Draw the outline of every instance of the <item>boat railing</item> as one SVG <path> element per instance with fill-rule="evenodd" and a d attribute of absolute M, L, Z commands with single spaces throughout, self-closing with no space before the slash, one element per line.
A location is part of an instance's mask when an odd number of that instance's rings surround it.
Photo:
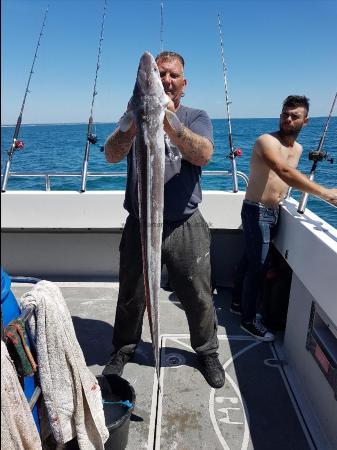
<path fill-rule="evenodd" d="M 45 191 L 51 191 L 51 178 L 82 178 L 82 172 L 53 172 L 49 173 L 39 172 L 10 172 L 9 176 L 12 178 L 44 178 L 45 182 Z M 87 178 L 126 178 L 127 174 L 124 170 L 123 172 L 87 172 Z M 206 176 L 232 177 L 232 172 L 225 170 L 208 170 L 201 173 Z M 248 184 L 248 178 L 246 174 L 237 170 L 237 176 L 241 178 L 244 182 L 246 187 Z"/>
<path fill-rule="evenodd" d="M 337 206 L 336 206 L 333 204 L 324 199 L 313 194 L 311 194 L 312 196 L 328 205 L 333 208 L 337 209 Z M 292 196 L 293 191 L 303 192 L 301 191 L 291 187 L 289 187 L 285 198 L 286 200 L 291 198 Z M 301 214 L 303 214 L 305 211 L 306 207 L 300 209 L 300 206 L 297 211 Z"/>
<path fill-rule="evenodd" d="M 41 172 L 10 172 L 8 177 L 15 178 L 44 178 L 45 182 L 45 191 L 51 191 L 51 178 L 82 178 L 82 172 L 47 172 L 49 173 Z M 87 172 L 87 178 L 126 178 L 128 172 L 124 171 L 118 171 L 114 172 Z M 233 177 L 233 172 L 228 170 L 203 170 L 202 175 L 208 177 Z M 241 178 L 244 182 L 246 188 L 248 184 L 248 176 L 244 172 L 236 171 L 237 177 Z M 314 197 L 330 206 L 336 208 L 335 206 L 319 197 L 313 195 Z M 289 199 L 294 188 L 289 188 L 285 198 Z M 233 186 L 233 192 L 235 192 L 235 186 Z M 0 178 L 3 178 L 2 173 Z M 80 192 L 84 192 L 81 189 Z"/>

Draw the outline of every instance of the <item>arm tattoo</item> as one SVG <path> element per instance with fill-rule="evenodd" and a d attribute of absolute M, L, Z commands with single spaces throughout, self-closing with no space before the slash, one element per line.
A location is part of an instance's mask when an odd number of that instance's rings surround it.
<path fill-rule="evenodd" d="M 106 158 L 108 162 L 118 162 L 122 160 L 128 153 L 131 147 L 134 136 L 130 135 L 131 134 L 127 132 L 123 133 L 118 129 L 110 135 L 107 139 L 105 143 L 104 147 Z"/>
<path fill-rule="evenodd" d="M 181 131 L 177 136 L 178 137 L 177 141 L 178 147 L 181 151 L 183 155 L 187 160 L 193 164 L 202 166 L 207 164 L 211 157 L 212 151 L 210 148 L 210 142 L 204 137 L 192 132 L 192 131 L 185 127 L 183 127 Z"/>

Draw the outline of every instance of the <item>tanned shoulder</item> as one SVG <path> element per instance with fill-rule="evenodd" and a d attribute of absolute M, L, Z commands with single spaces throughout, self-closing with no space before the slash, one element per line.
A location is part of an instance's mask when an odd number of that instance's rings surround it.
<path fill-rule="evenodd" d="M 296 151 L 298 151 L 300 155 L 302 154 L 303 150 L 303 146 L 297 142 L 296 143 Z"/>
<path fill-rule="evenodd" d="M 255 149 L 259 155 L 263 154 L 265 151 L 276 150 L 279 146 L 280 144 L 277 138 L 271 134 L 267 133 L 258 137 L 255 144 Z"/>

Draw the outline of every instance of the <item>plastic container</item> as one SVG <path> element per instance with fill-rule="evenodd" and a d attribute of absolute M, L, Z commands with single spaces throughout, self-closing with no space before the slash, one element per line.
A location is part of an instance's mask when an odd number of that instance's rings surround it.
<path fill-rule="evenodd" d="M 2 321 L 4 328 L 12 321 L 20 316 L 21 312 L 17 301 L 14 295 L 11 290 L 11 279 L 5 271 L 1 267 L 1 305 Z M 23 381 L 23 387 L 25 395 L 28 401 L 29 401 L 33 394 L 36 386 L 35 378 L 26 376 Z M 32 411 L 33 416 L 37 427 L 40 432 L 40 426 L 39 422 L 37 405 L 35 405 Z M 28 339 L 28 345 L 30 348 L 30 343 Z"/>
<path fill-rule="evenodd" d="M 102 393 L 104 413 L 105 417 L 106 425 L 109 431 L 109 438 L 105 445 L 105 450 L 123 450 L 127 447 L 130 420 L 131 414 L 134 408 L 136 397 L 134 389 L 128 381 L 116 375 L 103 375 L 97 377 Z M 120 403 L 127 401 L 133 405 L 130 407 Z"/>
<path fill-rule="evenodd" d="M 1 306 L 3 325 L 6 326 L 13 320 L 19 316 L 21 312 L 17 302 L 11 290 L 11 280 L 5 271 L 1 267 Z"/>

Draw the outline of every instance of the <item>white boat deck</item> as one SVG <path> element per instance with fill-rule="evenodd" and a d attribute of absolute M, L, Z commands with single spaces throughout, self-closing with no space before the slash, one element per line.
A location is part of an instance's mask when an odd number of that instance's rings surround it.
<path fill-rule="evenodd" d="M 278 357 L 274 345 L 259 342 L 246 334 L 239 328 L 239 317 L 229 313 L 231 289 L 215 291 L 214 300 L 219 323 L 219 356 L 226 372 L 226 382 L 223 388 L 215 390 L 209 386 L 198 369 L 197 357 L 190 346 L 186 317 L 180 303 L 172 292 L 162 289 L 160 301 L 161 347 L 161 375 L 162 395 L 158 395 L 158 387 L 154 370 L 151 342 L 146 315 L 144 321 L 142 341 L 137 350 L 133 361 L 126 365 L 123 375 L 134 387 L 136 394 L 136 404 L 131 418 L 127 450 L 152 449 L 177 449 L 182 450 L 219 449 L 269 449 L 314 449 L 310 434 L 290 390 L 283 371 L 283 362 Z M 118 289 L 118 283 L 57 283 L 61 288 L 72 316 L 77 336 L 89 367 L 95 375 L 99 375 L 109 357 Z M 12 290 L 17 297 L 31 289 L 32 285 L 12 283 Z M 282 334 L 277 338 L 282 341 Z"/>
<path fill-rule="evenodd" d="M 137 350 L 134 360 L 127 365 L 123 375 L 134 387 L 137 398 L 130 428 L 128 449 L 265 449 L 293 449 L 316 448 L 320 450 L 335 450 L 337 446 L 337 301 L 337 230 L 309 211 L 303 215 L 297 214 L 297 202 L 292 199 L 284 202 L 275 246 L 292 272 L 286 329 L 283 336 L 279 335 L 275 344 L 258 343 L 239 328 L 239 318 L 229 313 L 230 289 L 234 267 L 243 251 L 240 212 L 244 193 L 205 191 L 202 205 L 202 212 L 212 230 L 212 274 L 214 285 L 225 286 L 214 294 L 219 323 L 220 359 L 226 370 L 227 379 L 224 388 L 215 391 L 209 387 L 198 369 L 197 359 L 190 347 L 187 323 L 184 312 L 172 293 L 162 290 L 160 307 L 161 337 L 162 395 L 158 395 L 147 318 L 144 322 L 143 340 Z M 124 193 L 111 191 L 102 193 L 54 192 L 5 192 L 2 203 L 2 260 L 5 271 L 12 276 L 42 277 L 57 282 L 61 288 L 72 315 L 76 332 L 88 365 L 95 375 L 99 375 L 109 358 L 118 287 L 119 254 L 118 249 L 125 216 L 122 205 Z M 31 286 L 12 283 L 14 292 L 19 295 Z"/>

